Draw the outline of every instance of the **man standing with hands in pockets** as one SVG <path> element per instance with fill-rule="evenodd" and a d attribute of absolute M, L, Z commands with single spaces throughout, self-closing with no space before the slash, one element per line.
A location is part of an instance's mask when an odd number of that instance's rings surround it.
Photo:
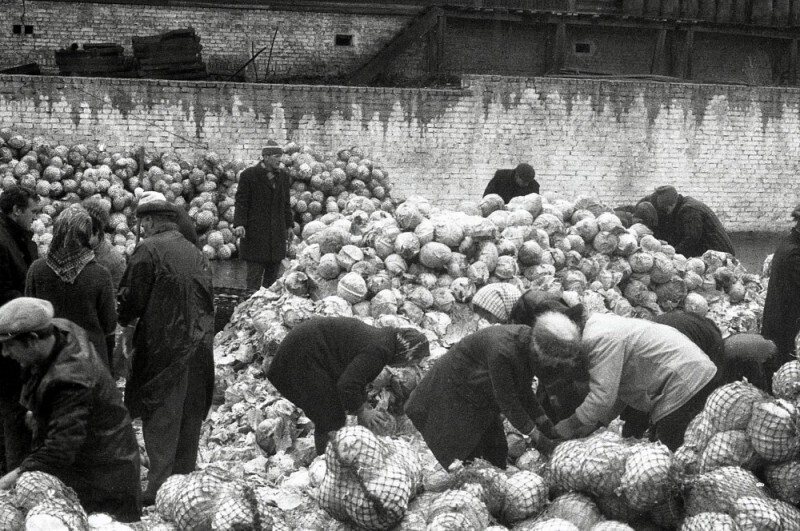
<path fill-rule="evenodd" d="M 290 180 L 280 161 L 283 150 L 275 141 L 270 140 L 262 151 L 262 159 L 258 164 L 246 169 L 241 173 L 235 198 L 234 235 L 241 238 L 240 256 L 247 264 L 246 282 L 248 291 L 254 291 L 272 285 L 278 277 L 281 261 L 286 257 L 289 234 L 293 224 L 292 213 L 289 201 Z"/>

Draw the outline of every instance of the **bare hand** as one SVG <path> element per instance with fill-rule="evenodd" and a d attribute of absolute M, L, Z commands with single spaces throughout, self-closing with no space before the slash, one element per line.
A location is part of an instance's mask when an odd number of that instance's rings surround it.
<path fill-rule="evenodd" d="M 20 475 L 19 467 L 3 476 L 0 480 L 0 490 L 10 490 L 15 484 Z"/>
<path fill-rule="evenodd" d="M 244 226 L 237 226 L 239 227 L 234 227 L 232 233 L 233 231 L 234 236 L 241 238 L 245 238 L 246 230 Z"/>
<path fill-rule="evenodd" d="M 367 407 L 357 414 L 359 424 L 365 427 L 371 431 L 378 431 L 389 426 L 391 420 L 390 415 L 386 412 L 376 410 L 369 407 Z"/>

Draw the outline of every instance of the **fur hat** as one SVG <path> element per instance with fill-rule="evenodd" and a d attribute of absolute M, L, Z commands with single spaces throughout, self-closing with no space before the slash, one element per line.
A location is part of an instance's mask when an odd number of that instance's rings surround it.
<path fill-rule="evenodd" d="M 29 297 L 19 297 L 8 302 L 0 308 L 0 342 L 8 340 L 19 334 L 34 332 L 46 329 L 51 325 L 54 314 L 53 305 L 48 301 L 41 299 Z"/>
<path fill-rule="evenodd" d="M 668 185 L 656 187 L 653 196 L 655 206 L 657 210 L 666 210 L 666 206 L 676 204 L 678 200 L 678 193 L 674 186 Z"/>
<path fill-rule="evenodd" d="M 544 374 L 539 374 L 547 381 L 552 375 L 569 379 L 585 379 L 588 361 L 581 339 L 580 329 L 576 323 L 562 312 L 554 311 L 548 311 L 538 316 L 532 330 L 532 338 L 537 355 L 538 369 Z"/>

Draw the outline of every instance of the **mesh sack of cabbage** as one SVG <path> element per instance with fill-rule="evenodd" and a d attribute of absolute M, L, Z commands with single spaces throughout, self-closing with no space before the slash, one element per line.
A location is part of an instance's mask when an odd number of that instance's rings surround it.
<path fill-rule="evenodd" d="M 685 511 L 687 516 L 694 516 L 704 513 L 717 513 L 734 514 L 737 500 L 743 497 L 752 497 L 769 498 L 762 483 L 750 472 L 738 467 L 728 466 L 689 478 L 684 482 L 684 489 Z"/>
<path fill-rule="evenodd" d="M 571 492 L 555 498 L 539 516 L 524 520 L 514 525 L 512 529 L 531 530 L 552 530 L 571 529 L 588 530 L 605 519 L 597 506 L 588 496 L 580 493 Z"/>
<path fill-rule="evenodd" d="M 750 420 L 755 402 L 767 398 L 765 393 L 746 381 L 738 381 L 722 386 L 711 393 L 706 401 L 704 411 L 705 415 L 717 431 L 740 430 L 746 429 Z"/>
<path fill-rule="evenodd" d="M 465 489 L 449 490 L 441 494 L 431 505 L 428 510 L 426 520 L 426 530 L 481 530 L 489 527 L 489 513 L 482 499 L 481 487 L 475 483 Z"/>
<path fill-rule="evenodd" d="M 795 505 L 800 504 L 800 461 L 795 460 L 777 464 L 772 464 L 765 466 L 764 473 L 765 480 L 777 498 L 784 501 Z"/>
<path fill-rule="evenodd" d="M 240 528 L 271 530 L 285 529 L 282 520 L 274 516 L 264 501 L 259 498 L 250 486 L 234 479 L 227 470 L 214 466 L 185 475 L 173 475 L 160 487 L 156 497 L 156 509 L 159 515 L 166 520 L 176 523 L 180 529 L 211 529 L 215 531 L 222 531 Z"/>
<path fill-rule="evenodd" d="M 625 472 L 625 461 L 631 448 L 617 433 L 608 430 L 597 432 L 588 438 L 564 442 L 554 449 L 549 465 L 550 478 L 555 486 L 565 490 L 573 490 L 585 492 L 600 496 L 613 494 L 619 488 L 622 477 Z"/>
<path fill-rule="evenodd" d="M 630 507 L 636 511 L 647 511 L 666 501 L 670 493 L 676 486 L 673 473 L 673 456 L 667 447 L 660 443 L 644 443 L 634 446 L 629 452 L 625 461 L 625 470 L 620 481 L 620 490 Z"/>
<path fill-rule="evenodd" d="M 782 365 L 774 374 L 772 380 L 772 391 L 775 397 L 792 401 L 800 395 L 800 361 L 793 360 Z"/>
<path fill-rule="evenodd" d="M 352 523 L 362 528 L 379 530 L 388 529 L 399 522 L 403 517 L 410 501 L 421 484 L 421 467 L 413 465 L 415 459 L 410 449 L 403 448 L 398 452 L 398 442 L 387 443 L 362 426 L 351 426 L 340 429 L 331 440 L 326 450 L 327 472 L 318 490 L 319 505 L 336 519 Z"/>
<path fill-rule="evenodd" d="M 769 462 L 783 462 L 797 457 L 800 452 L 800 436 L 797 429 L 797 411 L 792 403 L 782 399 L 758 401 L 753 407 L 753 413 L 747 428 L 747 434 L 754 449 L 763 459 Z"/>
<path fill-rule="evenodd" d="M 759 464 L 760 460 L 744 430 L 730 430 L 716 433 L 708 442 L 700 457 L 699 466 L 699 472 L 707 472 L 723 466 L 739 466 L 746 469 L 752 470 Z"/>
<path fill-rule="evenodd" d="M 697 415 L 688 425 L 685 433 L 683 444 L 675 452 L 674 457 L 675 463 L 679 470 L 685 474 L 694 474 L 698 472 L 701 455 L 710 440 L 717 431 L 714 427 L 706 412 L 704 411 Z"/>
<path fill-rule="evenodd" d="M 58 478 L 50 474 L 39 471 L 23 472 L 14 484 L 13 495 L 17 504 L 26 511 L 31 509 L 40 502 L 52 497 L 74 497 L 77 501 L 77 495 L 70 489 Z"/>
<path fill-rule="evenodd" d="M 89 528 L 88 517 L 78 501 L 77 496 L 69 497 L 58 495 L 54 495 L 38 503 L 29 510 L 25 518 L 25 529 L 31 531 L 81 531 Z"/>
<path fill-rule="evenodd" d="M 727 514 L 716 512 L 706 512 L 691 516 L 685 519 L 680 527 L 681 531 L 738 531 L 737 525 L 731 516 Z"/>
<path fill-rule="evenodd" d="M 25 515 L 19 506 L 9 497 L 0 498 L 0 529 L 7 530 L 15 530 L 24 528 Z"/>

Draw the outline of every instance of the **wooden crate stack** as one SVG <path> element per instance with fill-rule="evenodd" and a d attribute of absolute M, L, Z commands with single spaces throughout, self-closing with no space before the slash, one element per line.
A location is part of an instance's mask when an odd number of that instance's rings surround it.
<path fill-rule="evenodd" d="M 194 80 L 199 79 L 206 79 L 208 75 L 205 65 L 202 61 L 200 39 L 195 33 L 195 29 L 191 28 L 175 30 L 153 36 L 132 38 L 133 50 L 139 76 L 145 78 Z"/>
<path fill-rule="evenodd" d="M 70 48 L 55 51 L 56 64 L 61 75 L 68 76 L 113 77 L 122 77 L 135 76 L 134 64 L 132 58 L 124 56 L 122 46 L 115 43 L 84 43 L 81 50 L 77 44 L 72 44 Z"/>

